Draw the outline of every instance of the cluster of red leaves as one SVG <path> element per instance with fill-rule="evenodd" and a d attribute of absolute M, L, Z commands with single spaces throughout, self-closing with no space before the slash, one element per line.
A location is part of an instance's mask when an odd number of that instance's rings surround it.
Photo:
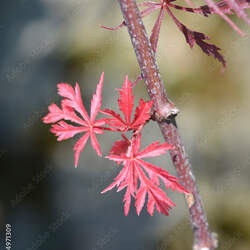
<path fill-rule="evenodd" d="M 74 90 L 70 84 L 62 83 L 58 84 L 58 94 L 64 98 L 61 103 L 61 108 L 54 104 L 49 105 L 49 113 L 43 119 L 43 123 L 52 123 L 51 132 L 57 136 L 59 141 L 65 140 L 71 138 L 77 134 L 84 133 L 82 137 L 77 141 L 74 147 L 75 155 L 75 167 L 77 166 L 80 152 L 83 150 L 89 137 L 90 137 L 92 146 L 100 157 L 102 154 L 95 134 L 102 134 L 106 131 L 112 131 L 123 132 L 132 131 L 131 140 L 122 134 L 123 139 L 115 142 L 106 158 L 115 161 L 118 165 L 122 164 L 123 167 L 113 183 L 101 192 L 103 193 L 117 186 L 119 191 L 126 188 L 124 199 L 124 206 L 125 216 L 129 212 L 131 200 L 131 196 L 135 198 L 135 205 L 138 215 L 139 215 L 144 205 L 147 195 L 147 209 L 150 215 L 152 215 L 156 206 L 157 211 L 167 215 L 170 208 L 175 205 L 167 196 L 160 186 L 160 179 L 167 189 L 177 190 L 178 192 L 189 193 L 178 182 L 177 178 L 171 175 L 166 171 L 141 159 L 153 156 L 154 157 L 165 153 L 169 150 L 173 149 L 173 146 L 167 143 L 160 144 L 157 142 L 151 144 L 143 150 L 140 151 L 141 141 L 141 131 L 151 116 L 152 101 L 145 102 L 142 98 L 135 110 L 134 119 L 131 118 L 134 107 L 134 97 L 132 91 L 132 84 L 126 77 L 121 89 L 119 89 L 120 96 L 118 99 L 118 105 L 124 117 L 110 109 L 101 110 L 101 93 L 103 85 L 104 74 L 102 74 L 91 102 L 90 117 L 87 112 L 82 102 L 79 85 L 77 83 Z M 109 117 L 95 120 L 99 112 Z M 66 121 L 77 124 L 77 126 L 69 124 Z"/>
<path fill-rule="evenodd" d="M 188 12 L 194 13 L 198 13 L 206 17 L 210 14 L 217 14 L 219 15 L 230 24 L 233 29 L 243 36 L 245 35 L 232 21 L 226 14 L 233 14 L 234 11 L 237 15 L 237 16 L 241 18 L 249 24 L 250 24 L 250 20 L 247 16 L 244 10 L 250 7 L 249 0 L 222 0 L 218 2 L 213 2 L 213 0 L 205 0 L 207 4 L 197 8 L 187 7 L 180 6 L 172 3 L 176 0 L 158 0 L 158 2 L 152 1 L 145 1 L 140 4 L 140 6 L 145 7 L 141 12 L 141 16 L 143 17 L 147 16 L 156 10 L 160 9 L 157 19 L 153 27 L 150 38 L 152 48 L 156 53 L 159 38 L 160 30 L 164 13 L 165 10 L 175 23 L 179 29 L 184 35 L 187 42 L 192 49 L 195 44 L 201 48 L 203 52 L 207 54 L 212 56 L 220 61 L 225 68 L 226 64 L 225 60 L 219 52 L 220 48 L 212 44 L 206 42 L 203 40 L 210 40 L 205 34 L 199 32 L 193 31 L 189 29 L 176 18 L 171 10 L 171 8 Z M 100 27 L 111 30 L 116 30 L 126 25 L 124 20 L 121 24 L 113 28 L 102 26 Z M 188 5 L 192 6 L 191 0 L 186 0 Z"/>

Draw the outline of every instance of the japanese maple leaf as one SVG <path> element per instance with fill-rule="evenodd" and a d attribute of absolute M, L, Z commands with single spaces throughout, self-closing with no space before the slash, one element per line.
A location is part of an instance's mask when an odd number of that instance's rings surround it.
<path fill-rule="evenodd" d="M 101 111 L 101 113 L 105 114 L 112 117 L 113 118 L 107 118 L 105 119 L 106 123 L 112 127 L 114 131 L 122 131 L 135 130 L 133 131 L 139 130 L 143 127 L 146 122 L 150 117 L 150 113 L 153 103 L 153 101 L 145 102 L 141 99 L 138 106 L 135 111 L 134 119 L 132 120 L 131 118 L 134 105 L 134 96 L 132 93 L 132 83 L 129 81 L 127 75 L 121 89 L 117 90 L 120 92 L 120 98 L 118 98 L 118 104 L 120 109 L 124 116 L 124 120 L 119 114 L 112 110 L 108 109 Z"/>
<path fill-rule="evenodd" d="M 60 141 L 68 139 L 80 133 L 85 133 L 76 143 L 74 147 L 75 155 L 75 167 L 77 167 L 80 152 L 83 150 L 90 136 L 92 146 L 100 157 L 102 154 L 100 150 L 100 147 L 95 134 L 103 134 L 104 132 L 101 126 L 105 124 L 105 120 L 103 119 L 95 120 L 97 115 L 100 110 L 101 106 L 101 94 L 103 83 L 104 77 L 104 73 L 102 73 L 99 83 L 97 85 L 96 92 L 93 96 L 91 101 L 91 105 L 90 116 L 88 114 L 82 102 L 80 90 L 78 83 L 76 83 L 75 89 L 70 85 L 66 83 L 60 83 L 57 85 L 58 89 L 58 94 L 64 98 L 61 104 L 62 108 L 60 108 L 55 104 L 51 104 L 48 108 L 49 112 L 43 119 L 43 123 L 55 123 L 50 130 L 53 133 L 58 136 L 57 140 Z M 80 126 L 76 126 L 69 124 L 62 120 L 70 121 L 79 125 Z M 76 113 L 77 112 L 81 117 L 79 117 Z"/>
<path fill-rule="evenodd" d="M 167 189 L 177 190 L 180 192 L 187 193 L 189 192 L 179 184 L 177 178 L 171 175 L 166 171 L 141 159 L 144 159 L 142 158 L 153 157 L 166 153 L 167 150 L 173 149 L 173 146 L 167 143 L 160 144 L 157 142 L 151 144 L 140 152 L 141 140 L 141 132 L 137 136 L 133 136 L 128 144 L 128 139 L 124 136 L 124 141 L 119 141 L 114 145 L 113 150 L 110 155 L 105 157 L 116 162 L 119 164 L 123 162 L 123 167 L 113 183 L 101 192 L 104 193 L 112 189 L 117 186 L 118 192 L 125 188 L 126 190 L 124 197 L 124 211 L 126 216 L 130 210 L 131 196 L 135 198 L 135 205 L 138 215 L 139 215 L 145 203 L 146 197 L 148 194 L 147 210 L 151 216 L 153 213 L 156 206 L 157 211 L 166 215 L 167 215 L 170 208 L 175 205 L 167 196 L 165 192 L 159 187 L 160 183 L 159 179 L 162 180 Z M 126 145 L 120 153 L 116 146 L 119 145 Z"/>

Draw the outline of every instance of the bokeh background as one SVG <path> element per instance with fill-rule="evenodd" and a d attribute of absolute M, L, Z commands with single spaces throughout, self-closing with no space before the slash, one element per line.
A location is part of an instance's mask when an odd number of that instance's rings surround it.
<path fill-rule="evenodd" d="M 139 249 L 152 250 L 173 250 L 192 249 L 192 233 L 189 225 L 187 209 L 181 194 L 169 192 L 169 196 L 177 204 L 168 217 L 156 213 L 152 218 L 144 210 L 138 218 L 133 205 L 128 216 L 124 216 L 122 208 L 123 192 L 117 193 L 113 190 L 101 196 L 100 191 L 109 185 L 120 169 L 113 162 L 98 158 L 89 143 L 80 157 L 79 167 L 75 170 L 74 163 L 73 146 L 77 138 L 58 143 L 49 130 L 49 126 L 42 123 L 41 119 L 47 112 L 48 105 L 53 102 L 59 103 L 60 99 L 57 95 L 56 84 L 60 82 L 80 83 L 84 104 L 88 110 L 91 98 L 101 73 L 105 72 L 103 95 L 103 107 L 117 107 L 115 89 L 120 87 L 127 73 L 132 82 L 139 73 L 137 62 L 125 27 L 115 32 L 100 29 L 98 24 L 111 25 L 119 24 L 122 19 L 117 1 L 109 0 L 102 1 L 78 0 L 0 0 L 0 77 L 1 81 L 0 98 L 1 115 L 0 144 L 0 217 L 1 231 L 0 235 L 1 249 L 5 249 L 5 231 L 7 222 L 12 225 L 12 249 L 23 250 L 80 250 L 105 249 L 110 250 Z M 217 46 L 221 47 L 228 64 L 225 72 L 221 74 L 222 66 L 218 62 L 202 53 L 196 46 L 191 50 L 169 17 L 165 17 L 162 27 L 157 58 L 169 97 L 173 100 L 181 111 L 177 119 L 182 137 L 191 160 L 210 223 L 211 230 L 219 234 L 220 249 L 250 250 L 250 153 L 250 69 L 250 30 L 244 22 L 234 18 L 233 19 L 248 36 L 242 38 L 217 16 L 206 18 L 198 15 L 186 14 L 174 12 L 189 28 L 206 33 Z M 143 146 L 157 140 L 163 141 L 157 125 L 151 122 L 144 130 Z M 111 145 L 119 136 L 107 133 L 98 137 L 104 155 L 108 153 Z M 176 175 L 168 154 L 151 161 Z M 133 89 L 137 99 L 148 97 L 142 81 Z M 144 19 L 149 32 L 157 13 Z"/>

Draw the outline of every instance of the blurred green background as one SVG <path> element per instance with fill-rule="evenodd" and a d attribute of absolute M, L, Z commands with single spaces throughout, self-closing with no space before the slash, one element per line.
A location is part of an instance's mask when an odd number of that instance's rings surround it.
<path fill-rule="evenodd" d="M 2 0 L 0 6 L 0 75 L 1 79 L 0 102 L 1 109 L 0 172 L 0 222 L 1 226 L 0 249 L 5 249 L 5 230 L 7 222 L 12 225 L 12 249 L 66 250 L 93 249 L 124 250 L 122 249 L 171 250 L 192 249 L 192 234 L 188 221 L 188 212 L 181 194 L 169 192 L 170 197 L 177 204 L 168 217 L 156 213 L 152 218 L 145 211 L 138 217 L 132 205 L 129 215 L 125 217 L 122 208 L 123 192 L 117 193 L 113 191 L 100 195 L 101 190 L 108 186 L 120 169 L 112 162 L 98 158 L 88 143 L 80 158 L 79 167 L 75 170 L 73 146 L 77 138 L 59 143 L 49 131 L 49 126 L 42 123 L 41 119 L 47 112 L 48 105 L 53 102 L 59 103 L 56 86 L 58 82 L 80 83 L 84 105 L 89 109 L 90 100 L 98 82 L 101 72 L 105 72 L 103 95 L 103 107 L 117 107 L 115 88 L 120 88 L 126 73 L 133 82 L 139 74 L 139 70 L 126 28 L 113 32 L 98 28 L 100 24 L 111 26 L 119 24 L 122 19 L 117 1 L 63 0 L 18 0 L 14 1 Z M 220 63 L 202 53 L 200 49 L 196 46 L 191 50 L 170 18 L 165 16 L 161 31 L 157 60 L 169 96 L 181 111 L 177 119 L 180 132 L 191 160 L 210 223 L 211 230 L 219 234 L 219 249 L 250 250 L 250 199 L 249 195 L 250 181 L 250 115 L 250 57 L 249 53 L 250 37 L 249 27 L 242 21 L 234 17 L 232 18 L 248 36 L 242 38 L 217 16 L 205 17 L 174 11 L 180 20 L 193 30 L 203 32 L 211 38 L 211 42 L 220 47 L 228 65 L 223 74 Z M 144 130 L 143 145 L 147 145 L 153 141 L 163 140 L 156 124 L 150 122 Z M 103 154 L 107 154 L 113 142 L 120 137 L 108 133 L 98 137 Z M 176 175 L 169 156 L 165 155 L 151 161 Z M 137 100 L 148 97 L 142 81 L 133 89 Z M 158 13 L 144 19 L 149 32 Z"/>

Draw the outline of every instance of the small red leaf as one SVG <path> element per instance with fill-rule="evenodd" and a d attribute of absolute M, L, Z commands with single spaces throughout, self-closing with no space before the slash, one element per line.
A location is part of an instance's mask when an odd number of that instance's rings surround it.
<path fill-rule="evenodd" d="M 107 158 L 119 163 L 123 162 L 124 167 L 111 185 L 102 192 L 105 192 L 117 186 L 118 190 L 119 191 L 126 188 L 126 192 L 124 198 L 124 207 L 125 215 L 129 214 L 128 213 L 131 201 L 131 196 L 135 198 L 135 204 L 138 216 L 139 215 L 145 203 L 146 196 L 148 193 L 148 199 L 147 210 L 152 216 L 155 206 L 160 213 L 167 215 L 170 208 L 175 205 L 166 195 L 164 191 L 159 186 L 159 182 L 158 178 L 162 179 L 163 183 L 165 181 L 168 188 L 170 187 L 174 190 L 186 193 L 187 191 L 178 183 L 178 179 L 172 176 L 166 171 L 142 160 L 140 158 L 159 155 L 166 152 L 166 150 L 170 148 L 170 145 L 166 143 L 161 144 L 160 146 L 158 142 L 149 145 L 145 150 L 139 151 L 141 144 L 141 133 L 136 136 L 133 136 L 126 152 L 117 150 L 116 146 L 120 144 L 122 145 L 126 140 L 125 138 L 123 142 L 119 141 L 112 152 Z M 140 181 L 140 185 L 138 190 L 138 181 Z"/>
<path fill-rule="evenodd" d="M 74 146 L 75 156 L 75 167 L 77 166 L 80 152 L 83 150 L 89 137 L 91 138 L 91 142 L 92 146 L 100 157 L 101 155 L 100 147 L 95 134 L 102 134 L 105 128 L 101 127 L 106 123 L 106 119 L 102 119 L 96 120 L 95 119 L 101 107 L 101 93 L 103 84 L 104 74 L 103 72 L 99 82 L 97 85 L 96 92 L 93 96 L 91 103 L 91 112 L 90 118 L 83 105 L 79 85 L 76 83 L 75 89 L 70 85 L 66 83 L 61 83 L 57 85 L 58 89 L 58 94 L 65 98 L 61 103 L 62 109 L 59 108 L 56 104 L 52 104 L 48 107 L 49 113 L 44 117 L 42 119 L 44 123 L 58 123 L 52 125 L 51 132 L 58 136 L 58 141 L 64 140 L 70 138 L 79 133 L 86 132 Z M 65 120 L 70 121 L 77 124 L 82 126 L 75 126 L 59 120 Z M 77 112 L 83 118 L 81 118 L 75 113 Z"/>
<path fill-rule="evenodd" d="M 125 132 L 130 130 L 134 130 L 135 134 L 139 133 L 147 121 L 151 116 L 150 112 L 154 101 L 144 102 L 141 98 L 139 105 L 136 109 L 133 121 L 131 123 L 131 117 L 133 109 L 134 103 L 134 97 L 132 91 L 132 83 L 126 77 L 121 89 L 117 90 L 120 92 L 120 96 L 118 99 L 118 104 L 124 116 L 124 121 L 121 116 L 114 111 L 109 109 L 102 110 L 100 112 L 106 115 L 111 116 L 111 118 L 105 118 L 106 123 L 110 126 L 109 130 Z"/>

